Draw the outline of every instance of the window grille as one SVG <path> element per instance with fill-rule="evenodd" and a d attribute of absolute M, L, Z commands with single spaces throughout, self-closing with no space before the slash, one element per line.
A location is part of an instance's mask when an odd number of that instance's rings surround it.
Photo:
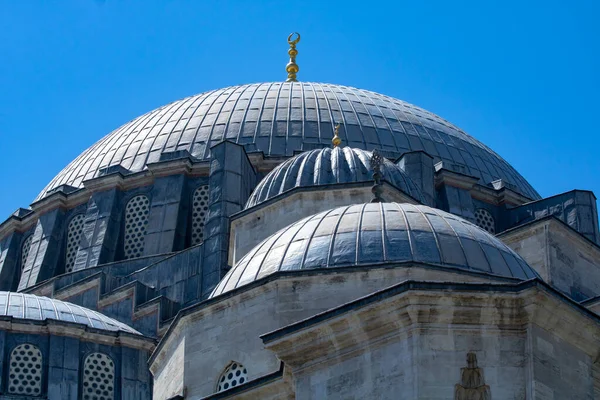
<path fill-rule="evenodd" d="M 24 241 L 22 245 L 21 254 L 21 269 L 22 271 L 25 266 L 30 249 L 32 241 L 32 236 L 34 235 L 29 235 Z"/>
<path fill-rule="evenodd" d="M 42 356 L 41 352 L 36 346 L 29 344 L 20 344 L 11 351 L 10 361 L 8 383 L 8 389 L 9 393 L 14 394 L 37 396 L 41 395 L 42 375 Z"/>
<path fill-rule="evenodd" d="M 149 207 L 150 203 L 148 197 L 144 195 L 139 195 L 134 197 L 127 203 L 125 211 L 124 255 L 125 259 L 135 258 L 143 255 L 145 236 L 148 221 Z"/>
<path fill-rule="evenodd" d="M 219 378 L 217 388 L 217 392 L 221 392 L 240 385 L 244 384 L 247 380 L 247 371 L 245 367 L 240 364 L 236 362 L 232 362 L 225 370 Z"/>
<path fill-rule="evenodd" d="M 198 187 L 194 192 L 192 203 L 192 219 L 191 244 L 194 245 L 201 243 L 204 237 L 203 235 L 204 231 L 205 222 L 208 210 L 208 204 L 209 196 L 208 185 Z"/>
<path fill-rule="evenodd" d="M 83 214 L 79 214 L 72 218 L 68 226 L 67 233 L 67 240 L 65 262 L 65 272 L 72 272 L 75 262 L 80 240 L 83 230 L 85 215 Z"/>
<path fill-rule="evenodd" d="M 484 209 L 480 208 L 475 211 L 476 224 L 491 234 L 495 234 L 495 223 L 494 219 L 489 211 Z"/>
<path fill-rule="evenodd" d="M 114 400 L 114 395 L 115 367 L 110 357 L 102 353 L 92 353 L 86 357 L 84 364 L 82 396 L 84 400 Z"/>

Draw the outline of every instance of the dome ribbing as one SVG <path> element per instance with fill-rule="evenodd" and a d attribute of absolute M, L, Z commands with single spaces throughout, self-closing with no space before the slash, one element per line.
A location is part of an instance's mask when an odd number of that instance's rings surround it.
<path fill-rule="evenodd" d="M 334 124 L 341 123 L 340 136 L 346 146 L 368 150 L 379 149 L 387 156 L 393 158 L 409 151 L 423 150 L 438 161 L 457 166 L 467 174 L 481 179 L 480 183 L 485 185 L 499 178 L 512 185 L 525 196 L 535 199 L 541 198 L 527 181 L 504 160 L 490 149 L 458 128 L 432 113 L 397 99 L 368 91 L 344 86 L 303 82 L 274 82 L 230 87 L 204 93 L 177 101 L 154 110 L 133 120 L 112 132 L 86 150 L 58 174 L 37 197 L 42 199 L 51 190 L 63 185 L 82 187 L 82 182 L 98 176 L 100 170 L 119 165 L 132 173 L 144 170 L 148 164 L 159 161 L 163 153 L 185 150 L 199 160 L 208 160 L 212 146 L 226 139 L 245 146 L 247 152 L 263 152 L 266 156 L 291 157 L 296 153 L 330 146 Z"/>
<path fill-rule="evenodd" d="M 256 187 L 246 204 L 245 208 L 250 208 L 296 187 L 306 187 L 323 185 L 373 181 L 373 171 L 370 165 L 372 153 L 364 150 L 346 147 L 335 147 L 305 152 L 285 161 L 269 173 Z M 386 181 L 423 204 L 424 198 L 420 190 L 401 168 L 385 159 L 381 167 L 382 179 Z"/>
<path fill-rule="evenodd" d="M 0 291 L 0 316 L 9 316 L 14 318 L 39 321 L 44 321 L 49 319 L 66 322 L 82 324 L 92 328 L 109 331 L 120 331 L 140 335 L 142 334 L 127 325 L 106 316 L 98 312 L 82 307 L 78 305 L 58 300 L 31 294 L 12 292 Z"/>
<path fill-rule="evenodd" d="M 477 226 L 459 217 L 427 206 L 393 203 L 369 203 L 336 208 L 303 219 L 283 229 L 266 239 L 247 254 L 229 271 L 212 293 L 212 297 L 245 285 L 279 271 L 305 270 L 355 266 L 379 266 L 410 262 L 434 265 L 457 271 L 468 271 L 525 280 L 537 277 L 535 271 L 518 255 L 505 244 Z"/>

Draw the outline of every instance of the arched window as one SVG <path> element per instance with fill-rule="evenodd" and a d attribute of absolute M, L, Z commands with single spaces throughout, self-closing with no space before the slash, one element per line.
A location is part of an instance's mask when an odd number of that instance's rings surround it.
<path fill-rule="evenodd" d="M 239 363 L 235 362 L 231 362 L 227 367 L 219 378 L 217 386 L 217 392 L 221 392 L 240 385 L 244 384 L 247 380 L 247 371 L 245 367 Z"/>
<path fill-rule="evenodd" d="M 8 393 L 15 394 L 37 396 L 41 396 L 42 380 L 42 355 L 40 350 L 35 346 L 31 344 L 21 344 L 13 349 L 10 356 L 10 361 L 8 383 Z"/>
<path fill-rule="evenodd" d="M 32 236 L 34 235 L 29 235 L 23 242 L 21 249 L 21 263 L 20 267 L 22 271 L 25 266 L 29 252 L 31 246 L 32 240 Z"/>
<path fill-rule="evenodd" d="M 495 222 L 493 217 L 490 212 L 484 209 L 480 208 L 475 211 L 476 224 L 491 234 L 495 234 Z"/>
<path fill-rule="evenodd" d="M 149 200 L 147 196 L 143 195 L 138 195 L 129 200 L 125 209 L 125 222 L 124 245 L 124 255 L 125 259 L 135 258 L 142 256 L 144 248 L 144 242 L 149 211 Z"/>
<path fill-rule="evenodd" d="M 85 400 L 114 400 L 114 395 L 115 367 L 110 357 L 102 353 L 92 353 L 85 358 L 83 370 L 83 377 L 82 398 Z"/>
<path fill-rule="evenodd" d="M 68 226 L 67 233 L 67 239 L 65 261 L 65 272 L 72 272 L 75 262 L 80 240 L 83 230 L 85 215 L 83 214 L 78 214 L 72 218 Z"/>
<path fill-rule="evenodd" d="M 204 237 L 203 235 L 206 217 L 208 210 L 208 203 L 209 197 L 208 184 L 197 188 L 194 192 L 192 202 L 191 240 L 191 244 L 194 245 L 201 243 Z"/>

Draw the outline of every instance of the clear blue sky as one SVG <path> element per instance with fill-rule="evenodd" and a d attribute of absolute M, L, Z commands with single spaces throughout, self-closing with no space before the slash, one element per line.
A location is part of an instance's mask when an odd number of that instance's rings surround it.
<path fill-rule="evenodd" d="M 596 122 L 600 109 L 600 23 L 600 1 L 391 1 L 387 2 L 281 1 L 185 1 L 59 0 L 53 1 L 5 1 L 0 3 L 0 221 L 18 207 L 27 207 L 36 195 L 67 163 L 104 135 L 129 120 L 156 107 L 185 96 L 229 85 L 285 79 L 286 37 L 292 31 L 302 32 L 299 48 L 300 80 L 343 84 L 376 91 L 414 103 L 449 120 L 491 147 L 520 171 L 544 197 L 576 188 L 592 190 L 600 196 L 599 129 Z"/>

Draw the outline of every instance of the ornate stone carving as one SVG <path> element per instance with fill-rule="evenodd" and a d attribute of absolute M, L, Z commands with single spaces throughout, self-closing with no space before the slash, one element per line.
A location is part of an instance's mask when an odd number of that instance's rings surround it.
<path fill-rule="evenodd" d="M 482 369 L 477 367 L 477 358 L 475 352 L 469 352 L 467 355 L 467 368 L 461 368 L 461 382 L 455 386 L 455 391 L 454 400 L 491 400 L 491 395 L 490 388 L 485 382 Z"/>

